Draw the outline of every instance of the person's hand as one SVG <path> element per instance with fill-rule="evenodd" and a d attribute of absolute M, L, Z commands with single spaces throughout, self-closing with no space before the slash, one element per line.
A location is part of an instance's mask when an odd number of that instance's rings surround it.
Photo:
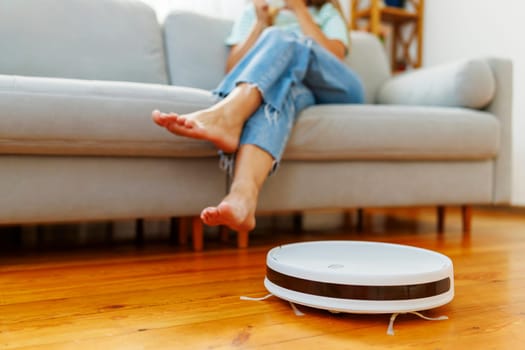
<path fill-rule="evenodd" d="M 273 17 L 271 13 L 270 12 L 270 8 L 266 0 L 253 0 L 253 3 L 255 8 L 257 19 L 258 22 L 266 26 L 271 26 L 273 23 Z"/>
<path fill-rule="evenodd" d="M 284 0 L 286 4 L 286 8 L 294 12 L 297 12 L 298 10 L 302 10 L 306 8 L 307 8 L 306 3 L 306 1 L 302 0 Z"/>

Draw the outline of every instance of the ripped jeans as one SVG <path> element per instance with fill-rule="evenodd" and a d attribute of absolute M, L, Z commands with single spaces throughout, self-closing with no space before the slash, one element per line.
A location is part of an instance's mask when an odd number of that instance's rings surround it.
<path fill-rule="evenodd" d="M 252 144 L 269 153 L 274 160 L 273 173 L 278 166 L 297 117 L 302 110 L 314 104 L 349 103 L 362 103 L 364 99 L 364 91 L 359 77 L 340 60 L 310 38 L 297 35 L 271 26 L 264 31 L 256 43 L 250 50 L 226 76 L 214 92 L 220 97 L 226 97 L 239 83 L 246 83 L 256 86 L 262 95 L 263 103 L 245 123 L 240 140 L 240 145 Z M 222 155 L 221 164 L 231 172 L 233 168 L 233 158 Z"/>

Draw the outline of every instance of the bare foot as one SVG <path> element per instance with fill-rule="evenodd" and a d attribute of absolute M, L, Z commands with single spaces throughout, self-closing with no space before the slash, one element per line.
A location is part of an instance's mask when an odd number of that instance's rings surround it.
<path fill-rule="evenodd" d="M 232 153 L 237 150 L 242 129 L 243 123 L 226 118 L 223 108 L 212 108 L 188 114 L 180 115 L 174 113 L 166 114 L 156 110 L 152 112 L 152 119 L 160 126 L 177 135 L 210 141 L 219 149 L 227 153 Z"/>
<path fill-rule="evenodd" d="M 255 227 L 255 202 L 248 198 L 242 195 L 230 194 L 216 207 L 209 207 L 204 209 L 201 214 L 201 218 L 205 224 L 210 226 L 225 225 L 236 231 L 252 231 Z"/>

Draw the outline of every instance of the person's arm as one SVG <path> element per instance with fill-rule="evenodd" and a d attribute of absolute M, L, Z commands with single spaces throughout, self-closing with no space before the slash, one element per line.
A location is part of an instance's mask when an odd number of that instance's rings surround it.
<path fill-rule="evenodd" d="M 346 47 L 340 40 L 328 38 L 314 21 L 309 12 L 308 8 L 303 0 L 286 0 L 288 8 L 295 13 L 303 34 L 310 37 L 322 46 L 339 58 L 344 59 L 346 52 Z"/>
<path fill-rule="evenodd" d="M 242 59 L 242 57 L 250 50 L 264 30 L 265 29 L 272 24 L 272 17 L 269 12 L 269 7 L 265 0 L 253 0 L 257 18 L 248 36 L 242 43 L 232 46 L 229 53 L 226 64 L 226 74 Z"/>
<path fill-rule="evenodd" d="M 251 48 L 255 43 L 263 31 L 266 27 L 268 26 L 264 24 L 257 21 L 254 25 L 248 37 L 240 44 L 232 46 L 229 53 L 226 64 L 226 73 L 228 73 L 244 56 Z"/>

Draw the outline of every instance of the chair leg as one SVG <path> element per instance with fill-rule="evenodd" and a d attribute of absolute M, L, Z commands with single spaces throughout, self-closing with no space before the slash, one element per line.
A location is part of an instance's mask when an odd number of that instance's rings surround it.
<path fill-rule="evenodd" d="M 445 206 L 437 206 L 437 230 L 438 234 L 440 234 L 444 233 L 445 221 L 445 217 L 446 213 Z"/>
<path fill-rule="evenodd" d="M 240 231 L 238 232 L 237 233 L 237 242 L 238 248 L 243 249 L 244 249 L 248 248 L 249 242 L 249 231 Z"/>
<path fill-rule="evenodd" d="M 468 205 L 464 205 L 461 207 L 462 219 L 462 226 L 463 234 L 466 235 L 470 234 L 471 230 L 472 220 L 472 207 Z"/>
<path fill-rule="evenodd" d="M 192 218 L 192 229 L 193 247 L 194 251 L 199 252 L 203 250 L 204 236 L 203 238 L 204 233 L 202 220 L 197 216 L 196 216 Z"/>

